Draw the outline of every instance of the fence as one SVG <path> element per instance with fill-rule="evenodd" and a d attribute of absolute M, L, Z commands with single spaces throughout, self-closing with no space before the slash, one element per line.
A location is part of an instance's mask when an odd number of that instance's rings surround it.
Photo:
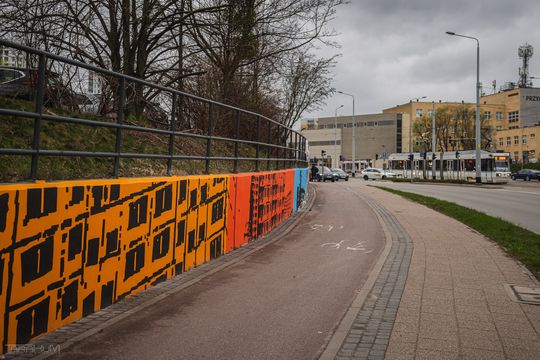
<path fill-rule="evenodd" d="M 40 157 L 106 158 L 112 160 L 112 177 L 118 177 L 122 159 L 153 159 L 166 161 L 166 175 L 172 175 L 174 161 L 204 161 L 204 173 L 210 173 L 211 162 L 232 162 L 232 173 L 239 173 L 239 162 L 251 162 L 255 171 L 298 167 L 307 167 L 306 150 L 306 139 L 298 132 L 278 122 L 259 114 L 189 94 L 176 89 L 97 67 L 39 50 L 0 39 L 0 47 L 13 49 L 25 53 L 26 63 L 25 68 L 11 69 L 19 74 L 20 78 L 0 79 L 0 96 L 12 96 L 33 101 L 34 111 L 25 111 L 0 106 L 0 116 L 33 121 L 31 144 L 26 148 L 4 147 L 0 140 L 0 155 L 30 157 L 28 180 L 37 180 Z M 73 148 L 68 149 L 44 148 L 42 142 L 42 130 L 44 122 L 59 123 L 97 128 L 106 128 L 113 133 L 114 148 L 104 150 Z M 72 108 L 82 109 L 89 100 L 82 88 L 95 88 L 96 82 L 100 84 L 98 96 L 104 117 L 99 119 L 76 117 L 71 114 L 66 116 L 44 111 L 44 106 L 53 103 L 60 107 L 70 100 Z M 167 144 L 165 153 L 154 153 L 123 150 L 123 144 L 129 136 L 129 132 L 136 132 L 164 137 Z M 206 143 L 204 153 L 195 155 L 178 151 L 180 138 L 192 138 Z M 126 105 L 139 105 L 139 114 L 145 114 L 149 121 L 145 124 L 133 124 L 126 120 Z M 217 154 L 213 146 L 216 142 L 233 143 L 232 155 Z M 201 123 L 201 118 L 207 124 L 196 133 L 191 126 L 182 128 L 182 124 Z M 254 156 L 240 155 L 240 146 L 250 147 Z M 260 169 L 265 162 L 267 169 Z M 31 63 L 38 64 L 34 69 Z M 9 67 L 0 67 L 7 71 Z"/>

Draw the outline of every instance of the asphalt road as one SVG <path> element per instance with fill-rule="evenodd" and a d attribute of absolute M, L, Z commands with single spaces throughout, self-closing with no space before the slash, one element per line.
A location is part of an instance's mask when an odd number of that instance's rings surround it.
<path fill-rule="evenodd" d="M 273 359 L 312 359 L 318 357 L 341 319 L 363 285 L 384 246 L 384 236 L 377 219 L 367 205 L 353 194 L 345 182 L 316 184 L 317 198 L 313 208 L 293 230 L 283 238 L 263 248 L 235 264 L 200 281 L 196 284 L 169 297 L 151 308 L 141 311 L 70 348 L 63 350 L 57 358 L 64 359 Z"/>
<path fill-rule="evenodd" d="M 533 182 L 513 181 L 505 185 L 485 185 L 481 186 L 471 185 L 462 186 L 456 185 L 433 185 L 417 183 L 397 183 L 378 181 L 368 181 L 369 185 L 383 186 L 433 197 L 453 202 L 506 220 L 519 225 L 540 234 L 540 182 Z"/>

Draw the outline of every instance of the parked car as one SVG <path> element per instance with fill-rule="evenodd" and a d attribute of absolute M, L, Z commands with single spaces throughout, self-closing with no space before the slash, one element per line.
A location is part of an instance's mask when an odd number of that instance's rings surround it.
<path fill-rule="evenodd" d="M 377 179 L 384 179 L 397 177 L 395 173 L 377 168 L 366 168 L 361 172 L 361 176 L 362 176 L 364 180 Z"/>
<path fill-rule="evenodd" d="M 340 180 L 341 179 L 347 181 L 349 180 L 349 174 L 346 173 L 346 172 L 339 168 L 332 168 L 331 170 L 333 174 L 336 181 Z"/>
<path fill-rule="evenodd" d="M 329 167 L 323 166 L 316 166 L 319 170 L 316 181 L 321 181 L 325 182 L 328 180 L 333 182 L 337 181 L 336 180 L 333 173 L 332 172 Z"/>
<path fill-rule="evenodd" d="M 540 181 L 540 172 L 539 170 L 527 169 L 521 169 L 511 175 L 512 180 L 522 179 L 526 181 L 535 180 L 536 180 Z"/>

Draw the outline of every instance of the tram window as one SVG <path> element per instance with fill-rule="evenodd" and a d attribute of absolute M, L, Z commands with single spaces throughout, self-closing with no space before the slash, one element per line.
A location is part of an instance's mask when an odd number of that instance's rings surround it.
<path fill-rule="evenodd" d="M 475 161 L 471 159 L 465 161 L 465 171 L 471 171 L 475 170 Z"/>

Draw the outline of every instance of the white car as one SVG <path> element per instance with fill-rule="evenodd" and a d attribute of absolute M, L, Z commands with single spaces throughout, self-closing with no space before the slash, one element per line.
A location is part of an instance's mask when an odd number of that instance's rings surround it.
<path fill-rule="evenodd" d="M 385 170 L 377 168 L 366 168 L 361 172 L 361 176 L 362 176 L 364 180 L 377 179 L 383 179 L 392 178 L 396 177 L 396 174 L 392 172 Z"/>

